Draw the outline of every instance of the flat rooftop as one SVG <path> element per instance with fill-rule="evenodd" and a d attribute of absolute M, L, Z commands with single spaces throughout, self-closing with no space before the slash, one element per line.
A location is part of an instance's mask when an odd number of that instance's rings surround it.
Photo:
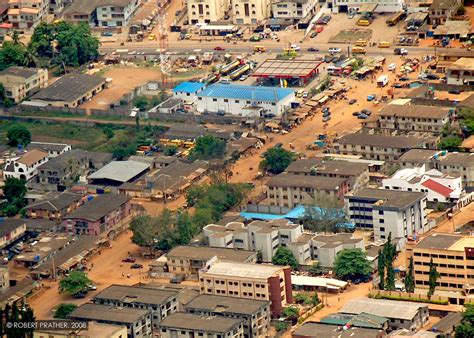
<path fill-rule="evenodd" d="M 373 200 L 374 204 L 376 203 L 380 206 L 392 207 L 397 208 L 405 208 L 418 201 L 423 198 L 425 194 L 421 192 L 414 192 L 394 190 L 383 189 L 369 188 L 364 188 L 351 195 L 346 195 L 346 198 L 352 199 L 363 198 L 361 199 Z"/>
<path fill-rule="evenodd" d="M 379 115 L 390 116 L 406 117 L 419 118 L 443 118 L 449 115 L 450 108 L 434 106 L 414 105 L 407 105 L 389 104 L 380 111 Z"/>
<path fill-rule="evenodd" d="M 309 175 L 299 175 L 291 173 L 283 173 L 271 177 L 267 182 L 266 186 L 285 187 L 289 187 L 312 188 L 318 190 L 337 190 L 348 179 L 337 177 L 311 176 Z"/>
<path fill-rule="evenodd" d="M 416 246 L 417 249 L 435 249 L 448 250 L 455 244 L 463 238 L 461 235 L 442 233 L 435 233 L 431 235 L 422 239 Z"/>
<path fill-rule="evenodd" d="M 134 323 L 138 321 L 151 312 L 152 311 L 143 309 L 124 307 L 115 307 L 115 306 L 86 303 L 75 309 L 69 316 L 71 319 L 75 319 L 99 321 L 105 321 L 113 323 L 126 323 L 124 324 Z"/>
<path fill-rule="evenodd" d="M 377 329 L 372 329 L 364 328 L 352 327 L 344 331 L 341 326 L 337 325 L 333 325 L 320 323 L 316 322 L 306 322 L 295 330 L 292 336 L 305 337 L 343 338 L 354 338 L 358 337 L 369 338 L 376 338 L 384 335 L 384 331 Z"/>
<path fill-rule="evenodd" d="M 167 316 L 159 325 L 162 328 L 175 328 L 179 329 L 197 331 L 212 332 L 221 334 L 226 333 L 243 322 L 239 319 L 230 318 L 218 316 L 204 316 L 193 314 L 178 312 Z"/>
<path fill-rule="evenodd" d="M 214 263 L 208 270 L 207 273 L 212 275 L 216 275 L 234 277 L 246 278 L 255 279 L 259 279 L 268 278 L 273 276 L 281 271 L 283 267 L 279 266 L 257 264 L 251 263 L 247 263 L 227 262 L 222 261 Z"/>
<path fill-rule="evenodd" d="M 211 247 L 203 246 L 179 246 L 172 249 L 167 255 L 168 258 L 189 258 L 195 260 L 202 260 L 206 261 L 210 259 L 215 256 L 220 260 L 226 260 L 236 262 L 246 262 L 250 260 L 256 253 L 252 251 L 242 250 L 230 248 Z"/>
<path fill-rule="evenodd" d="M 365 298 L 355 298 L 357 299 L 352 299 L 347 302 L 340 311 L 342 313 L 354 314 L 367 313 L 391 319 L 395 319 L 412 320 L 421 308 L 427 308 L 427 305 L 422 304 L 418 304 L 414 302 L 398 301 L 377 299 Z"/>
<path fill-rule="evenodd" d="M 178 291 L 162 290 L 156 289 L 144 288 L 137 286 L 111 285 L 99 293 L 93 298 L 98 299 L 102 299 L 113 300 L 128 303 L 157 304 L 157 305 L 162 304 L 166 302 L 172 297 L 177 297 L 179 292 Z"/>
<path fill-rule="evenodd" d="M 239 314 L 250 315 L 255 313 L 263 307 L 271 305 L 269 301 L 238 298 L 213 295 L 200 295 L 187 304 L 186 305 L 186 309 L 200 310 L 223 314 Z"/>
<path fill-rule="evenodd" d="M 297 77 L 302 78 L 306 78 L 312 76 L 316 71 L 321 62 L 312 60 L 287 60 L 267 59 L 256 69 L 252 75 L 254 77 L 282 78 L 293 78 Z"/>
<path fill-rule="evenodd" d="M 142 162 L 128 160 L 130 161 L 115 161 L 111 162 L 89 176 L 88 179 L 94 180 L 95 179 L 107 179 L 124 183 L 128 181 L 142 173 L 150 168 L 150 164 Z"/>
<path fill-rule="evenodd" d="M 423 141 L 417 137 L 407 136 L 394 136 L 375 134 L 356 133 L 352 133 L 341 137 L 335 143 L 343 144 L 360 145 L 391 148 L 405 149 L 418 147 L 422 145 Z"/>

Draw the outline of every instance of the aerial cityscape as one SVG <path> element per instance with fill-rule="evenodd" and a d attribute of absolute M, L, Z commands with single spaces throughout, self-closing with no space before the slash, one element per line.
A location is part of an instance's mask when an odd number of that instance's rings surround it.
<path fill-rule="evenodd" d="M 380 338 L 385 337 L 474 338 L 474 0 L 0 0 L 0 337 L 33 338 L 253 338 Z"/>

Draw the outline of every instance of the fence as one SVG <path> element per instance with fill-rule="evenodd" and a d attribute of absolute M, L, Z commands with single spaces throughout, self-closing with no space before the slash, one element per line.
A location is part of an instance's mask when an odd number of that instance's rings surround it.
<path fill-rule="evenodd" d="M 202 124 L 204 123 L 223 124 L 239 124 L 248 119 L 244 117 L 234 116 L 207 115 L 182 114 L 178 113 L 167 113 L 149 112 L 144 115 L 149 119 L 154 119 L 159 121 L 180 122 L 190 122 Z"/>
<path fill-rule="evenodd" d="M 60 107 L 44 106 L 46 107 L 40 106 L 35 106 L 17 105 L 6 110 L 6 112 L 16 116 L 21 114 L 26 115 L 34 115 L 40 113 L 44 113 L 44 115 L 62 115 L 67 116 L 74 115 L 87 116 L 87 110 L 82 108 L 72 108 Z"/>
<path fill-rule="evenodd" d="M 411 293 L 399 291 L 393 291 L 377 290 L 369 292 L 369 297 L 372 298 L 388 299 L 392 300 L 409 301 L 430 303 L 441 304 L 449 304 L 449 298 L 441 296 L 433 295 L 428 299 L 428 296 L 425 294 Z"/>

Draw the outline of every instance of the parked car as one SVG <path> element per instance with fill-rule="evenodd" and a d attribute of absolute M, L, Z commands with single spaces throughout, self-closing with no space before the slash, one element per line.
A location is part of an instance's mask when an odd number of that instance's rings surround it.
<path fill-rule="evenodd" d="M 329 110 L 329 107 L 324 107 L 322 110 L 323 113 L 329 112 L 330 108 Z"/>
<path fill-rule="evenodd" d="M 341 48 L 333 47 L 329 48 L 329 53 L 334 54 L 340 53 L 341 52 Z"/>
<path fill-rule="evenodd" d="M 322 121 L 322 122 L 326 122 L 330 120 L 331 118 L 331 116 L 327 115 L 329 116 L 323 116 Z"/>
<path fill-rule="evenodd" d="M 361 113 L 356 117 L 359 119 L 366 119 L 369 117 L 365 114 Z"/>
<path fill-rule="evenodd" d="M 411 79 L 407 78 L 409 77 L 403 76 L 398 79 L 401 81 L 408 81 Z"/>
<path fill-rule="evenodd" d="M 131 265 L 130 268 L 133 269 L 142 269 L 143 267 L 143 265 L 138 263 L 135 263 Z"/>
<path fill-rule="evenodd" d="M 403 88 L 403 85 L 400 83 L 393 83 L 391 86 L 391 87 L 396 88 Z"/>
<path fill-rule="evenodd" d="M 74 294 L 73 293 L 73 298 L 77 299 L 81 299 L 85 298 L 86 294 L 85 292 L 78 292 Z"/>
<path fill-rule="evenodd" d="M 301 49 L 301 47 L 299 45 L 295 44 L 291 44 L 290 47 L 292 49 L 295 51 L 300 51 Z"/>
<path fill-rule="evenodd" d="M 371 111 L 366 109 L 362 109 L 361 112 L 361 113 L 366 115 L 369 116 L 373 113 Z"/>
<path fill-rule="evenodd" d="M 311 47 L 306 50 L 309 52 L 317 52 L 320 50 L 317 48 Z"/>
<path fill-rule="evenodd" d="M 277 143 L 277 145 L 276 143 L 274 147 L 276 148 L 280 148 L 284 145 L 281 143 Z"/>
<path fill-rule="evenodd" d="M 317 32 L 313 32 L 310 34 L 310 38 L 314 38 L 319 34 Z"/>
<path fill-rule="evenodd" d="M 97 290 L 97 287 L 95 285 L 91 284 L 88 285 L 88 290 Z"/>
<path fill-rule="evenodd" d="M 427 75 L 426 73 L 426 78 L 430 80 L 439 80 L 439 76 L 435 74 L 428 73 Z"/>
<path fill-rule="evenodd" d="M 368 102 L 375 100 L 376 96 L 375 94 L 371 94 L 367 96 L 367 101 L 370 101 Z"/>
<path fill-rule="evenodd" d="M 326 117 L 331 115 L 331 113 L 332 112 L 328 111 L 323 113 L 323 117 Z"/>
<path fill-rule="evenodd" d="M 113 33 L 109 31 L 105 31 L 101 33 L 101 36 L 105 37 L 109 37 L 113 36 Z"/>
<path fill-rule="evenodd" d="M 349 102 L 349 105 L 352 105 L 356 103 L 357 101 L 357 99 L 353 99 L 349 100 L 348 104 Z"/>
<path fill-rule="evenodd" d="M 390 65 L 389 63 L 388 70 L 388 71 L 392 71 L 396 69 L 396 65 L 395 63 L 391 63 Z"/>
<path fill-rule="evenodd" d="M 132 257 L 129 256 L 122 260 L 122 262 L 129 263 L 135 263 L 136 259 Z"/>
<path fill-rule="evenodd" d="M 360 112 L 358 111 L 356 111 L 352 113 L 352 116 L 359 116 L 360 114 Z"/>
<path fill-rule="evenodd" d="M 448 93 L 458 95 L 462 92 L 461 91 L 457 89 L 452 89 L 454 90 L 449 90 Z"/>
<path fill-rule="evenodd" d="M 248 77 L 247 75 L 242 75 L 239 80 L 241 81 L 245 81 Z"/>

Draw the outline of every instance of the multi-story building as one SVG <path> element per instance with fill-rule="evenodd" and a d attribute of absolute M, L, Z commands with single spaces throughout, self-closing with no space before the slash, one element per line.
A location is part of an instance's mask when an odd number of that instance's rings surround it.
<path fill-rule="evenodd" d="M 73 320 L 90 321 L 94 321 L 99 323 L 112 324 L 127 327 L 127 337 L 136 338 L 144 338 L 152 336 L 151 311 L 145 309 L 125 307 L 118 307 L 107 305 L 102 305 L 90 303 L 79 305 L 73 312 L 69 314 L 68 318 Z"/>
<path fill-rule="evenodd" d="M 445 72 L 447 67 L 461 58 L 474 58 L 473 52 L 463 49 L 451 48 L 453 49 L 447 49 L 438 51 L 437 56 L 437 60 L 436 67 L 437 71 L 441 72 Z"/>
<path fill-rule="evenodd" d="M 40 69 L 17 67 L 10 67 L 0 72 L 0 82 L 3 86 L 5 91 L 5 97 L 16 103 L 20 102 L 25 98 L 40 89 L 46 87 L 48 80 L 48 71 L 45 69 Z"/>
<path fill-rule="evenodd" d="M 219 0 L 215 1 L 211 0 L 188 0 L 187 3 L 187 7 L 188 19 L 190 24 L 205 23 L 209 23 L 218 21 L 223 19 L 225 14 L 228 10 L 229 5 L 226 0 Z"/>
<path fill-rule="evenodd" d="M 474 272 L 474 237 L 443 233 L 435 233 L 416 242 L 412 242 L 407 245 L 406 255 L 407 261 L 413 256 L 415 287 L 421 289 L 428 289 L 429 285 L 429 271 L 430 261 L 433 260 L 433 264 L 440 275 L 436 282 L 436 291 L 439 291 L 442 296 L 444 292 L 449 292 L 450 302 L 456 304 L 458 303 L 471 302 L 473 298 Z"/>
<path fill-rule="evenodd" d="M 232 248 L 239 249 L 243 248 L 261 252 L 263 261 L 270 262 L 279 246 L 285 246 L 292 252 L 299 264 L 304 265 L 316 260 L 324 266 L 332 268 L 336 254 L 343 249 L 359 248 L 365 250 L 363 240 L 353 238 L 351 234 L 338 234 L 330 236 L 318 235 L 313 233 L 303 232 L 303 226 L 298 224 L 294 224 L 283 219 L 277 219 L 270 221 L 260 221 L 256 220 L 250 223 L 245 227 L 243 223 L 235 222 L 230 222 L 225 226 L 210 224 L 203 228 L 203 232 L 209 242 L 209 246 Z"/>
<path fill-rule="evenodd" d="M 301 204 L 314 204 L 314 201 L 320 199 L 337 202 L 342 201 L 343 197 L 349 190 L 349 184 L 347 179 L 335 177 L 313 176 L 297 175 L 289 173 L 282 173 L 272 177 L 267 182 L 267 196 L 269 204 L 284 207 L 293 208 Z"/>
<path fill-rule="evenodd" d="M 59 143 L 36 142 L 30 142 L 27 147 L 26 150 L 37 149 L 47 152 L 50 159 L 58 156 L 68 151 L 71 151 L 71 145 Z"/>
<path fill-rule="evenodd" d="M 405 191 L 416 191 L 426 193 L 427 201 L 432 202 L 454 202 L 462 196 L 463 192 L 462 180 L 460 176 L 453 177 L 442 173 L 436 169 L 426 170 L 425 171 L 425 165 L 419 167 L 400 169 L 390 177 L 382 180 L 382 185 L 385 189 Z"/>
<path fill-rule="evenodd" d="M 474 153 L 469 153 L 451 152 L 434 150 L 412 149 L 405 153 L 399 158 L 398 163 L 401 168 L 412 168 L 418 166 L 426 165 L 426 169 L 435 169 L 445 174 L 453 176 L 461 176 L 462 181 L 466 188 L 472 189 L 474 186 Z"/>
<path fill-rule="evenodd" d="M 160 322 L 169 315 L 178 311 L 178 299 L 179 291 L 165 290 L 150 288 L 146 288 L 138 286 L 111 285 L 96 295 L 93 300 L 94 304 L 111 305 L 119 307 L 136 308 L 150 310 L 152 313 L 152 320 L 153 328 L 157 329 Z"/>
<path fill-rule="evenodd" d="M 12 24 L 14 29 L 27 30 L 32 29 L 43 20 L 48 12 L 49 6 L 49 0 L 10 0 L 9 3 L 8 17 L 8 21 Z"/>
<path fill-rule="evenodd" d="M 287 19 L 294 20 L 295 22 L 315 14 L 318 7 L 318 0 L 279 0 L 272 3 L 272 14 L 273 18 L 278 19 Z"/>
<path fill-rule="evenodd" d="M 271 317 L 270 308 L 270 302 L 268 301 L 211 295 L 200 295 L 185 305 L 186 312 L 203 316 L 216 316 L 239 319 L 243 321 L 243 337 L 248 338 L 252 337 L 259 338 L 268 337 Z"/>
<path fill-rule="evenodd" d="M 354 190 L 358 189 L 366 185 L 369 181 L 369 163 L 361 163 L 332 159 L 326 159 L 319 157 L 312 158 L 302 159 L 293 162 L 287 167 L 286 172 L 297 175 L 331 177 L 348 179 L 349 189 Z"/>
<path fill-rule="evenodd" d="M 366 188 L 345 196 L 345 204 L 346 212 L 353 224 L 358 227 L 365 228 L 370 228 L 374 230 L 374 236 L 376 240 L 389 238 L 387 236 L 391 233 L 392 238 L 399 238 L 402 245 L 407 237 L 423 233 L 428 230 L 428 224 L 426 216 L 426 194 L 423 192 L 415 192 L 379 189 Z"/>
<path fill-rule="evenodd" d="M 407 105 L 389 104 L 380 111 L 374 127 L 388 133 L 396 132 L 422 132 L 438 134 L 442 133 L 443 128 L 449 123 L 451 115 L 452 109 L 444 107 L 415 105 Z"/>
<path fill-rule="evenodd" d="M 77 235 L 98 235 L 104 232 L 110 232 L 117 233 L 126 228 L 126 224 L 123 224 L 125 219 L 131 215 L 131 198 L 127 196 L 110 193 L 108 194 L 100 195 L 85 203 L 71 213 L 63 217 L 63 224 L 67 232 Z"/>
<path fill-rule="evenodd" d="M 332 153 L 347 155 L 354 155 L 361 156 L 368 159 L 372 159 L 390 161 L 395 161 L 405 152 L 413 148 L 425 148 L 426 142 L 418 137 L 404 136 L 395 136 L 375 134 L 355 133 L 354 133 L 343 136 L 335 141 L 330 149 Z"/>
<path fill-rule="evenodd" d="M 270 12 L 271 8 L 270 2 L 266 0 L 233 0 L 231 3 L 232 11 L 233 23 L 241 25 L 255 25 L 260 23 L 264 20 L 270 17 Z"/>
<path fill-rule="evenodd" d="M 49 0 L 49 13 L 51 14 L 60 15 L 64 8 L 67 2 L 68 1 L 58 0 Z"/>
<path fill-rule="evenodd" d="M 15 219 L 7 218 L 0 221 L 0 250 L 24 236 L 26 231 L 26 221 L 23 219 Z"/>
<path fill-rule="evenodd" d="M 447 20 L 456 15 L 458 9 L 461 5 L 463 1 L 457 0 L 433 0 L 429 8 L 429 18 L 430 24 L 437 26 L 437 25 L 444 24 Z"/>
<path fill-rule="evenodd" d="M 166 255 L 167 257 L 167 261 L 168 271 L 177 275 L 198 275 L 198 271 L 208 266 L 213 260 L 218 259 L 229 261 L 241 262 L 245 263 L 250 262 L 255 262 L 257 258 L 255 252 L 246 250 L 236 250 L 219 247 L 184 246 L 178 246 L 169 251 Z"/>
<path fill-rule="evenodd" d="M 38 173 L 35 182 L 33 183 L 34 188 L 45 191 L 63 191 L 68 188 L 69 188 L 78 180 L 80 176 L 84 176 L 89 166 L 89 159 L 86 151 L 79 149 L 74 149 L 51 159 L 47 162 L 38 167 Z"/>
<path fill-rule="evenodd" d="M 402 11 L 404 2 L 401 0 L 371 0 L 367 1 L 357 0 L 349 0 L 351 1 L 343 0 L 332 0 L 332 9 L 333 13 L 346 12 L 357 12 L 364 4 L 368 4 L 375 5 L 374 12 L 381 13 L 392 13 Z"/>
<path fill-rule="evenodd" d="M 243 321 L 239 319 L 219 316 L 204 316 L 187 313 L 174 313 L 163 320 L 159 325 L 160 338 L 173 338 L 196 337 L 219 338 L 227 337 L 232 338 L 239 338 L 243 337 Z"/>
<path fill-rule="evenodd" d="M 62 331 L 51 329 L 39 329 L 35 330 L 33 334 L 33 338 L 68 338 L 72 337 L 77 338 L 89 338 L 93 337 L 110 338 L 123 338 L 127 337 L 127 327 L 123 326 L 100 323 L 94 322 L 89 322 L 87 328 L 81 329 L 73 328 L 69 330 L 60 330 Z"/>
<path fill-rule="evenodd" d="M 19 179 L 22 179 L 27 181 L 31 179 L 36 176 L 38 167 L 47 162 L 48 160 L 48 153 L 35 149 L 32 150 L 25 152 L 19 155 L 13 157 L 6 160 L 6 163 L 3 171 L 3 175 L 5 179 L 12 177 Z"/>
<path fill-rule="evenodd" d="M 447 74 L 446 76 L 448 84 L 463 85 L 474 85 L 474 58 L 461 58 L 447 67 Z"/>
<path fill-rule="evenodd" d="M 202 294 L 234 297 L 248 299 L 266 300 L 271 302 L 271 308 L 272 316 L 276 317 L 281 314 L 283 307 L 293 302 L 291 278 L 291 269 L 287 267 L 249 263 L 243 263 L 220 261 L 216 261 L 210 267 L 199 272 L 199 283 Z"/>
<path fill-rule="evenodd" d="M 81 205 L 83 196 L 82 195 L 68 192 L 64 192 L 56 195 L 54 197 L 36 201 L 26 207 L 26 211 L 29 218 L 34 219 L 48 219 L 56 222 L 60 222 L 65 215 L 75 210 L 79 206 Z"/>

